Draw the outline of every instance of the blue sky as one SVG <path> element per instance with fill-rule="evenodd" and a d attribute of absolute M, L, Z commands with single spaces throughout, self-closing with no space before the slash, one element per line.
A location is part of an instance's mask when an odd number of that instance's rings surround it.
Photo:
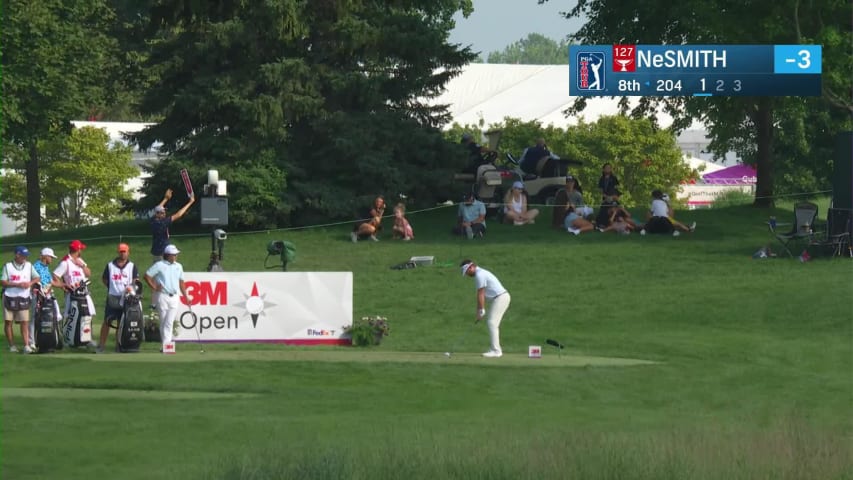
<path fill-rule="evenodd" d="M 456 25 L 450 36 L 450 42 L 472 47 L 473 51 L 479 51 L 484 59 L 490 52 L 501 51 L 510 44 L 527 37 L 531 33 L 538 33 L 558 41 L 575 32 L 582 24 L 577 18 L 570 21 L 561 16 L 558 12 L 570 10 L 577 2 L 573 0 L 551 0 L 540 6 L 536 0 L 473 0 L 474 12 L 466 19 L 459 14 L 455 17 Z"/>

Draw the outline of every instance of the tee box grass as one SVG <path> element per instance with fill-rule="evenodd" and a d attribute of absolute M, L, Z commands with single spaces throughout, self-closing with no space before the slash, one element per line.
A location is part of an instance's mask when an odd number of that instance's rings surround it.
<path fill-rule="evenodd" d="M 764 223 L 771 213 L 781 221 L 791 215 L 789 208 L 769 212 L 748 207 L 677 213 L 679 221 L 700 223 L 696 232 L 678 237 L 598 234 L 570 235 L 547 226 L 550 213 L 546 208 L 536 225 L 517 227 L 489 222 L 486 239 L 469 241 L 449 234 L 456 213 L 452 208 L 408 215 L 417 236 L 413 242 L 391 241 L 387 229 L 377 242 L 350 243 L 348 226 L 230 234 L 222 252 L 225 271 L 261 271 L 268 241 L 291 240 L 299 252 L 289 271 L 354 271 L 354 316 L 387 316 L 393 332 L 377 347 L 291 347 L 275 345 L 206 345 L 203 355 L 191 344 L 178 344 L 178 355 L 161 357 L 151 343 L 139 354 L 2 355 L 1 478 L 200 478 L 251 479 L 318 478 L 390 479 L 405 478 L 752 479 L 853 478 L 851 399 L 853 395 L 853 260 L 821 257 L 805 264 L 789 258 L 752 260 L 754 250 L 775 242 Z M 489 342 L 484 324 L 473 325 L 476 308 L 473 280 L 459 276 L 458 262 L 469 257 L 497 275 L 513 296 L 501 329 L 504 359 L 482 359 Z M 131 256 L 144 268 L 150 261 L 144 223 L 73 232 L 90 246 L 84 255 L 97 277 L 120 240 L 132 244 Z M 209 259 L 210 236 L 188 225 L 175 239 L 186 271 L 203 271 Z M 389 269 L 416 256 L 434 256 L 434 264 L 403 270 Z M 46 242 L 60 253 L 72 233 L 46 235 Z M 448 360 L 442 353 L 468 329 L 473 329 Z M 543 345 L 543 359 L 526 359 L 528 345 Z M 561 357 L 543 342 L 549 337 L 566 345 Z M 104 303 L 103 285 L 93 281 L 96 304 Z"/>

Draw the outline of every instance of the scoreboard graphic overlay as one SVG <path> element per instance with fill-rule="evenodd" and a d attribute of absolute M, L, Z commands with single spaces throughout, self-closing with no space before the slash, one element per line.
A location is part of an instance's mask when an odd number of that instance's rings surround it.
<path fill-rule="evenodd" d="M 570 96 L 821 96 L 822 45 L 598 45 L 594 46 L 569 46 Z"/>

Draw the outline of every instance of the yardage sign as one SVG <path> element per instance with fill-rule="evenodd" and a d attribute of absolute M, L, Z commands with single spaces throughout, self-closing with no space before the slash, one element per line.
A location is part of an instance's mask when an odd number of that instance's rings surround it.
<path fill-rule="evenodd" d="M 822 50 L 821 45 L 682 45 L 676 46 L 654 45 L 569 46 L 570 95 L 575 96 L 821 96 Z"/>

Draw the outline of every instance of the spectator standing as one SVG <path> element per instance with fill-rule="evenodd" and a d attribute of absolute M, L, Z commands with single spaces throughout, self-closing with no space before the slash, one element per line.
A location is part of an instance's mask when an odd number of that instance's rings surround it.
<path fill-rule="evenodd" d="M 103 353 L 109 334 L 110 328 L 116 328 L 118 336 L 118 323 L 123 314 L 124 302 L 124 297 L 126 293 L 133 290 L 133 286 L 139 279 L 138 267 L 129 259 L 130 249 L 129 245 L 125 243 L 120 243 L 117 248 L 117 256 L 107 264 L 102 274 L 102 282 L 107 288 L 107 294 L 104 317 L 100 332 L 99 344 L 96 353 Z M 115 320 L 115 326 L 110 324 Z"/>
<path fill-rule="evenodd" d="M 40 276 L 28 259 L 30 252 L 25 246 L 18 246 L 15 250 L 13 260 L 5 264 L 0 279 L 3 289 L 4 332 L 11 352 L 19 352 L 14 343 L 13 323 L 18 323 L 23 340 L 23 352 L 28 354 L 33 352 L 30 339 L 29 327 L 30 315 L 30 307 L 32 300 L 30 288 L 40 281 Z"/>
<path fill-rule="evenodd" d="M 67 317 L 71 306 L 71 296 L 70 292 L 76 288 L 80 283 L 86 281 L 91 275 L 91 271 L 87 264 L 82 257 L 82 251 L 87 248 L 85 244 L 79 240 L 73 240 L 69 245 L 69 252 L 59 263 L 53 274 L 54 279 L 57 281 L 57 285 L 65 290 L 65 303 L 64 316 Z M 94 320 L 96 313 L 94 303 L 90 294 L 87 294 L 87 301 L 90 314 Z M 96 347 L 95 343 L 91 342 L 89 347 Z"/>
<path fill-rule="evenodd" d="M 608 192 L 612 190 L 616 192 L 619 185 L 619 180 L 612 172 L 612 167 L 610 163 L 605 163 L 602 168 L 602 176 L 599 178 L 598 187 L 602 195 L 602 200 L 606 201 L 606 197 L 608 196 Z"/>
<path fill-rule="evenodd" d="M 33 267 L 40 276 L 41 288 L 42 292 L 46 295 L 51 292 L 53 286 L 61 287 L 53 277 L 50 268 L 52 261 L 57 258 L 53 249 L 48 247 L 41 249 L 39 260 L 33 263 Z M 31 310 L 31 320 L 29 323 L 30 347 L 35 349 L 35 310 Z M 61 321 L 61 316 L 58 302 L 53 298 L 57 322 Z"/>

